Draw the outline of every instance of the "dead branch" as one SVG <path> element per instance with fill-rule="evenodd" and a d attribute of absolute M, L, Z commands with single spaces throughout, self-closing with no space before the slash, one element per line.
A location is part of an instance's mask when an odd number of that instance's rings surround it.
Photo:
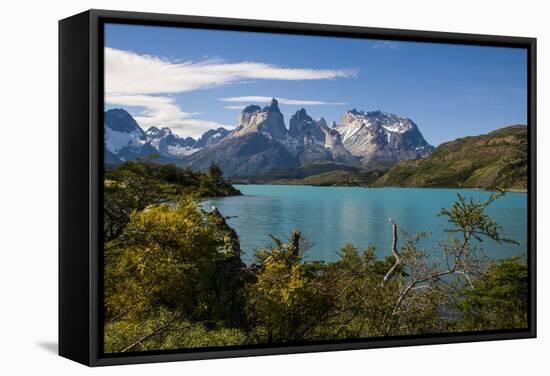
<path fill-rule="evenodd" d="M 169 320 L 167 323 L 155 329 L 149 333 L 143 336 L 137 340 L 120 351 L 121 352 L 126 352 L 138 345 L 143 345 L 142 342 L 162 332 L 166 329 L 172 324 L 173 320 Z"/>
<path fill-rule="evenodd" d="M 397 225 L 390 217 L 390 221 L 392 225 L 392 245 L 391 250 L 393 255 L 395 259 L 395 263 L 388 271 L 384 277 L 382 281 L 383 286 L 387 281 L 391 279 L 397 270 L 397 269 L 401 264 L 401 256 L 398 251 L 397 246 L 398 237 L 397 234 Z"/>

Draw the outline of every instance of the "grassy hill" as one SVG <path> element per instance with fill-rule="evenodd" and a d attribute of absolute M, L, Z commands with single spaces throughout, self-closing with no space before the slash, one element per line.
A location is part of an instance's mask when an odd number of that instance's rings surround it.
<path fill-rule="evenodd" d="M 527 127 L 522 125 L 516 125 L 499 129 L 484 135 L 461 138 L 439 145 L 430 156 L 420 160 L 400 162 L 391 168 L 372 184 L 376 186 L 433 187 L 459 187 L 514 190 L 525 190 L 527 186 Z"/>

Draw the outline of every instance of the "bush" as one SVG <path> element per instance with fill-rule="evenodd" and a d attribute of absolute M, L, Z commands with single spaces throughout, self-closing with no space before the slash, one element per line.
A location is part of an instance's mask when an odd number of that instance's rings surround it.
<path fill-rule="evenodd" d="M 457 325 L 457 330 L 484 330 L 518 328 L 527 328 L 528 320 L 527 314 L 528 310 L 528 270 L 527 265 L 523 257 L 512 257 L 490 263 L 488 270 L 484 277 L 477 280 L 474 284 L 474 289 L 466 289 L 462 292 L 464 297 L 457 306 L 462 316 Z"/>

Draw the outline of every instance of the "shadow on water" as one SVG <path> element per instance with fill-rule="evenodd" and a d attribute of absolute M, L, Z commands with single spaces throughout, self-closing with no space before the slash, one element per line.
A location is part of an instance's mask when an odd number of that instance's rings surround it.
<path fill-rule="evenodd" d="M 56 342 L 49 342 L 45 341 L 43 342 L 39 342 L 38 341 L 37 346 L 50 353 L 56 355 L 58 354 L 58 343 Z"/>

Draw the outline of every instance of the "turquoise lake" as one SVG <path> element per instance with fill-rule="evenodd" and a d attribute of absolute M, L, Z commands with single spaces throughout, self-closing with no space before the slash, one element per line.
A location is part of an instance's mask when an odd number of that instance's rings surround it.
<path fill-rule="evenodd" d="M 390 216 L 397 224 L 399 229 L 412 234 L 422 231 L 429 231 L 432 236 L 422 241 L 421 246 L 430 253 L 439 253 L 437 246 L 439 241 L 450 235 L 443 230 L 449 227 L 445 218 L 436 216 L 440 209 L 449 207 L 456 199 L 457 192 L 468 198 L 485 201 L 491 193 L 479 190 L 411 188 L 373 188 L 266 185 L 236 185 L 244 196 L 210 199 L 201 204 L 207 211 L 214 204 L 224 216 L 229 217 L 228 222 L 238 233 L 244 253 L 244 262 L 253 261 L 254 250 L 272 245 L 269 233 L 286 241 L 293 229 L 299 229 L 308 239 L 311 247 L 306 253 L 306 259 L 332 261 L 338 259 L 337 251 L 349 241 L 361 250 L 370 245 L 374 246 L 379 257 L 390 255 L 391 235 Z M 485 250 L 485 254 L 493 258 L 508 257 L 525 252 L 527 245 L 527 194 L 511 192 L 493 203 L 486 211 L 502 226 L 505 237 L 519 241 L 521 245 L 507 244 L 498 244 L 492 241 L 485 241 L 480 244 Z"/>

